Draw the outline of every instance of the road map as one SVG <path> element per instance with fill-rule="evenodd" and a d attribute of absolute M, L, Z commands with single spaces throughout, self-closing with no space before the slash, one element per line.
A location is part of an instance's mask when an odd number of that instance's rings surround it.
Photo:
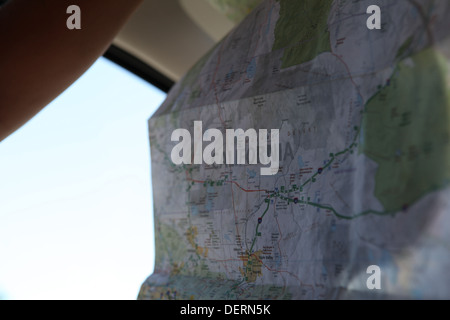
<path fill-rule="evenodd" d="M 226 37 L 205 55 L 171 91 L 162 106 L 149 121 L 154 201 L 156 254 L 155 271 L 144 283 L 139 294 L 139 299 L 330 299 L 365 298 L 450 298 L 447 273 L 450 263 L 450 2 L 426 0 L 371 1 L 357 0 L 282 0 L 263 2 Z M 279 129 L 280 168 L 275 176 L 260 175 L 261 165 L 175 165 L 171 160 L 171 152 L 176 143 L 171 141 L 171 133 L 179 127 L 193 131 L 194 121 L 203 121 L 203 129 Z M 368 30 L 366 8 L 373 4 L 379 5 L 382 12 L 382 30 Z M 367 267 L 378 265 L 381 271 L 381 290 L 369 290 L 366 285 Z"/>

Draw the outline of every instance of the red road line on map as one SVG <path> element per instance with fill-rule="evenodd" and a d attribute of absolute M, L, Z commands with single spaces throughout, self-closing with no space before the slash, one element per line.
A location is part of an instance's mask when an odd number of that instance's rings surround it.
<path fill-rule="evenodd" d="M 246 189 L 239 185 L 237 182 L 233 181 L 224 181 L 226 182 L 234 184 L 239 188 L 245 192 L 264 192 L 268 193 L 268 191 L 266 190 L 259 190 L 255 189 L 257 190 Z"/>
<path fill-rule="evenodd" d="M 345 61 L 338 55 L 333 52 L 330 53 L 337 58 L 344 66 L 345 67 L 349 77 L 356 90 L 361 98 L 363 97 L 358 87 L 353 78 L 349 68 Z"/>

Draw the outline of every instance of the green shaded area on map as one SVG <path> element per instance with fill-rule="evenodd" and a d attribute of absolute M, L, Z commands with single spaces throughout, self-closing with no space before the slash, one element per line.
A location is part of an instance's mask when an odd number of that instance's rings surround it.
<path fill-rule="evenodd" d="M 330 40 L 330 36 L 327 24 L 328 14 L 333 0 L 322 0 L 324 1 L 310 0 L 301 1 L 295 0 L 280 0 L 280 17 L 275 28 L 275 40 L 272 50 L 284 49 L 284 54 L 282 58 L 282 69 L 303 63 L 314 59 L 319 53 L 331 51 Z"/>
<path fill-rule="evenodd" d="M 262 0 L 208 0 L 213 6 L 221 12 L 225 14 L 228 19 L 236 24 L 243 20 L 254 8 L 262 2 Z"/>
<path fill-rule="evenodd" d="M 156 219 L 155 224 L 157 228 L 155 233 L 156 237 L 155 246 L 155 263 L 157 264 L 161 263 L 167 259 L 170 263 L 174 264 L 182 261 L 186 251 L 186 247 L 184 239 L 180 237 L 175 229 L 165 224 L 159 223 Z"/>
<path fill-rule="evenodd" d="M 364 143 L 363 152 L 379 164 L 376 179 L 375 195 L 383 205 L 386 211 L 394 212 L 408 207 L 426 193 L 444 186 L 450 180 L 450 161 L 449 129 L 448 125 L 450 118 L 450 93 L 446 85 L 446 63 L 443 57 L 431 48 L 400 63 L 393 78 L 388 80 L 389 84 L 382 88 L 367 104 L 363 124 Z"/>

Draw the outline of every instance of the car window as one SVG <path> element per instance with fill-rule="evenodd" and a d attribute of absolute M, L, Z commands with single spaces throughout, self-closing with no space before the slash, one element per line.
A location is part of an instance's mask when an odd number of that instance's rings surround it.
<path fill-rule="evenodd" d="M 104 58 L 100 58 L 87 73 L 32 120 L 0 144 L 0 298 L 7 299 L 136 299 L 141 284 L 153 269 L 154 248 L 149 147 L 147 121 L 165 97 L 165 93 Z"/>

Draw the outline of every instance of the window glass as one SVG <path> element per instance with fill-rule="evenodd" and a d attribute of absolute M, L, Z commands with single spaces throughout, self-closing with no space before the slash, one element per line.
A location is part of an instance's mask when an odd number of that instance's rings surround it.
<path fill-rule="evenodd" d="M 94 66 L 71 87 L 27 124 L 0 144 L 0 299 L 136 299 L 141 283 L 153 270 L 154 249 L 150 160 L 147 121 L 165 97 L 165 93 L 104 58 L 100 58 Z"/>

